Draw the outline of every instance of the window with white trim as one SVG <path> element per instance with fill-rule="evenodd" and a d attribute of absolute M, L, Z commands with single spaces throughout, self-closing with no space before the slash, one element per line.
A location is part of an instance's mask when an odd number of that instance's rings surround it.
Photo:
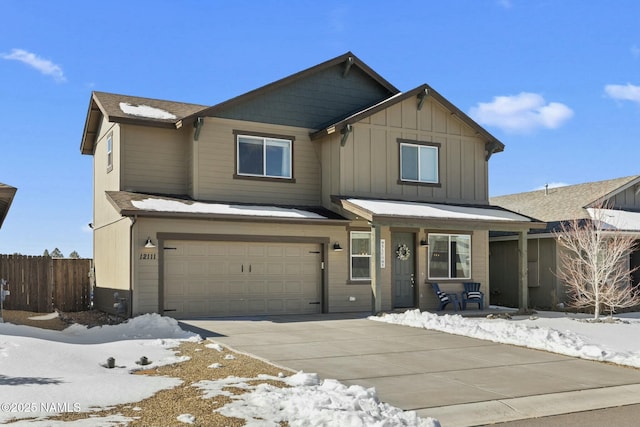
<path fill-rule="evenodd" d="M 404 181 L 420 183 L 435 184 L 439 183 L 438 157 L 439 153 L 439 148 L 437 144 L 431 144 L 427 145 L 402 142 L 400 144 L 400 180 Z"/>
<path fill-rule="evenodd" d="M 350 279 L 355 281 L 358 280 L 371 280 L 371 231 L 351 231 L 350 236 Z"/>
<path fill-rule="evenodd" d="M 237 174 L 243 176 L 292 179 L 292 140 L 245 135 L 238 134 L 237 137 L 237 144 L 236 148 L 237 158 Z"/>
<path fill-rule="evenodd" d="M 428 234 L 428 271 L 429 279 L 471 279 L 471 236 L 458 234 Z"/>
<path fill-rule="evenodd" d="M 107 156 L 107 172 L 111 171 L 113 168 L 113 147 L 112 134 L 111 134 L 107 136 L 106 146 Z"/>

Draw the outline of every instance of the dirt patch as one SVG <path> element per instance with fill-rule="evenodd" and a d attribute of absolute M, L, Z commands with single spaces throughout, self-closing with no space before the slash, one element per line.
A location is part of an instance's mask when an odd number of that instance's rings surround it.
<path fill-rule="evenodd" d="M 230 397 L 220 395 L 207 399 L 202 398 L 204 391 L 192 385 L 200 381 L 222 379 L 232 376 L 244 378 L 255 378 L 262 373 L 276 377 L 280 374 L 289 375 L 293 373 L 247 355 L 231 351 L 225 347 L 220 351 L 205 346 L 212 341 L 204 340 L 198 343 L 184 342 L 175 349 L 177 355 L 190 357 L 187 361 L 161 367 L 136 371 L 134 375 L 166 376 L 181 379 L 183 383 L 173 388 L 160 391 L 151 397 L 138 402 L 124 404 L 102 410 L 98 408 L 81 408 L 84 412 L 76 413 L 72 412 L 46 418 L 50 420 L 69 421 L 114 415 L 121 415 L 134 420 L 123 425 L 134 427 L 163 426 L 187 426 L 176 418 L 183 414 L 190 414 L 195 417 L 194 426 L 220 426 L 237 427 L 245 425 L 245 420 L 225 417 L 215 411 L 231 401 Z M 106 325 L 120 323 L 122 319 L 96 311 L 90 311 L 75 313 L 59 313 L 58 317 L 47 319 L 46 314 L 15 310 L 4 310 L 3 317 L 5 322 L 56 330 L 62 330 L 74 323 L 90 326 Z M 287 387 L 283 382 L 272 380 L 254 380 L 251 384 L 267 383 L 279 387 Z M 244 390 L 231 388 L 227 390 L 235 394 L 244 393 Z M 218 363 L 218 368 L 209 367 Z M 279 423 L 284 427 L 288 423 Z M 11 425 L 12 420 L 6 424 Z"/>
<path fill-rule="evenodd" d="M 116 415 L 120 415 L 134 419 L 125 425 L 132 427 L 165 426 L 185 426 L 176 418 L 183 414 L 190 414 L 195 417 L 194 426 L 220 426 L 237 427 L 245 425 L 245 420 L 223 416 L 215 411 L 232 401 L 230 397 L 220 395 L 207 399 L 202 399 L 203 391 L 193 385 L 199 381 L 222 379 L 231 376 L 246 378 L 256 378 L 260 373 L 276 377 L 283 372 L 288 376 L 292 373 L 257 359 L 224 348 L 220 351 L 204 346 L 211 341 L 204 340 L 198 343 L 184 342 L 176 350 L 179 355 L 191 357 L 188 361 L 151 369 L 136 371 L 135 375 L 155 375 L 179 378 L 184 382 L 174 388 L 160 391 L 153 396 L 138 402 L 125 404 L 102 410 L 94 409 L 90 412 L 68 413 L 46 418 L 50 420 L 71 421 Z M 251 384 L 267 383 L 279 387 L 287 387 L 283 382 L 271 380 L 254 380 Z M 247 392 L 243 390 L 229 388 L 228 391 L 237 394 Z M 216 363 L 221 366 L 217 368 L 209 367 Z M 233 355 L 234 359 L 229 359 L 227 355 Z M 93 408 L 81 408 L 85 411 Z M 287 426 L 286 422 L 280 425 Z"/>

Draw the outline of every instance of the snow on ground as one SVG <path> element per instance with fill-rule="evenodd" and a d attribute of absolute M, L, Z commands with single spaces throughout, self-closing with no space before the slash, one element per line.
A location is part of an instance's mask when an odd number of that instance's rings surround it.
<path fill-rule="evenodd" d="M 442 315 L 416 310 L 412 310 L 402 313 L 387 314 L 381 317 L 368 317 L 372 320 L 434 330 L 496 342 L 543 350 L 580 358 L 608 362 L 640 368 L 640 341 L 633 338 L 640 335 L 640 313 L 621 315 L 614 318 L 615 322 L 592 323 L 585 321 L 591 316 L 548 312 L 543 312 L 533 316 L 514 316 L 512 320 L 480 318 L 465 318 L 459 315 Z"/>
<path fill-rule="evenodd" d="M 151 396 L 161 389 L 174 387 L 181 381 L 173 378 L 129 375 L 132 371 L 141 368 L 136 362 L 144 355 L 152 362 L 147 368 L 183 361 L 170 348 L 179 345 L 180 340 L 199 340 L 198 335 L 180 329 L 175 320 L 155 315 L 143 315 L 120 325 L 88 329 L 84 326 L 74 325 L 60 332 L 6 323 L 0 324 L 0 425 L 10 419 L 49 415 L 56 413 L 86 411 L 95 406 L 101 407 L 130 402 L 135 402 Z M 116 367 L 108 370 L 105 366 L 109 357 L 114 357 Z"/>
<path fill-rule="evenodd" d="M 76 324 L 60 332 L 3 323 L 0 328 L 0 425 L 12 418 L 46 416 L 65 411 L 88 411 L 92 408 L 139 401 L 163 389 L 175 386 L 180 380 L 153 376 L 129 375 L 133 370 L 142 368 L 135 362 L 145 355 L 152 363 L 146 368 L 182 361 L 170 348 L 178 346 L 181 340 L 200 340 L 198 336 L 182 330 L 175 320 L 157 315 L 142 315 L 123 324 L 90 329 Z M 395 425 L 439 427 L 437 420 L 418 418 L 414 412 L 406 412 L 379 401 L 374 389 L 345 385 L 332 379 L 320 380 L 317 375 L 302 372 L 286 378 L 265 377 L 258 378 L 284 381 L 290 388 L 280 388 L 267 384 L 253 385 L 252 378 L 230 377 L 217 381 L 202 380 L 195 385 L 203 391 L 203 400 L 227 393 L 223 388 L 229 386 L 246 389 L 247 393 L 232 396 L 232 402 L 219 410 L 224 416 L 234 416 L 246 419 L 248 427 L 277 426 L 280 421 L 288 421 L 291 426 L 301 425 L 382 426 Z M 640 313 L 620 315 L 616 323 L 590 323 L 579 320 L 589 316 L 545 312 L 532 316 L 515 316 L 511 319 L 464 318 L 458 315 L 440 315 L 412 310 L 369 319 L 436 330 L 488 340 L 550 351 L 577 357 L 640 367 L 640 340 L 633 339 L 640 335 Z M 66 423 L 46 420 L 34 422 L 17 422 L 16 426 L 112 426 L 127 422 L 126 418 L 117 416 L 97 417 Z M 103 366 L 109 357 L 115 358 L 116 369 L 108 369 Z M 190 414 L 180 414 L 180 421 L 184 423 L 195 422 Z M 206 346 L 208 351 L 219 351 L 223 348 L 215 343 Z"/>
<path fill-rule="evenodd" d="M 14 418 L 46 417 L 62 412 L 86 412 L 119 404 L 136 402 L 153 395 L 159 390 L 173 387 L 180 383 L 180 379 L 151 376 L 131 375 L 131 371 L 142 368 L 137 362 L 143 355 L 152 362 L 146 369 L 166 364 L 185 361 L 169 348 L 177 347 L 182 340 L 199 341 L 199 336 L 182 330 L 175 319 L 149 314 L 134 318 L 123 324 L 89 329 L 79 325 L 73 325 L 63 331 L 54 331 L 5 323 L 0 324 L 0 425 Z M 196 386 L 203 390 L 203 399 L 229 393 L 222 388 L 230 385 L 248 390 L 245 394 L 232 396 L 232 402 L 219 410 L 222 414 L 246 419 L 249 427 L 278 426 L 280 421 L 288 421 L 290 426 L 321 426 L 325 425 L 358 426 L 383 426 L 398 425 L 422 427 L 438 427 L 439 423 L 432 418 L 421 419 L 413 412 L 406 412 L 378 400 L 375 390 L 356 386 L 346 386 L 335 380 L 320 380 L 316 374 L 299 373 L 287 378 L 262 376 L 258 378 L 284 381 L 290 388 L 280 388 L 266 384 L 252 386 L 248 383 L 254 379 L 231 377 L 216 381 L 202 380 Z M 23 420 L 11 425 L 32 427 L 55 426 L 59 427 L 120 426 L 132 420 L 122 416 L 96 416 L 89 419 L 67 422 L 42 419 L 33 421 Z M 191 414 L 180 414 L 176 420 L 186 424 L 197 422 Z M 222 351 L 224 347 L 215 343 L 205 345 L 209 351 Z M 114 357 L 116 367 L 110 370 L 105 367 L 108 357 Z"/>
<path fill-rule="evenodd" d="M 397 426 L 440 427 L 439 421 L 431 418 L 422 419 L 412 411 L 405 411 L 379 401 L 373 388 L 367 389 L 358 385 L 347 386 L 336 380 L 328 379 L 320 380 L 318 374 L 299 373 L 283 378 L 262 375 L 258 378 L 283 381 L 291 388 L 281 388 L 265 383 L 254 386 L 247 385 L 250 378 L 229 377 L 222 381 L 201 381 L 195 385 L 205 391 L 205 396 L 211 398 L 221 394 L 231 397 L 233 401 L 218 411 L 224 416 L 241 418 L 247 420 L 246 427 L 277 427 L 281 421 L 288 421 L 289 426 L 341 426 L 345 427 L 374 426 Z M 228 391 L 223 390 L 224 387 L 234 387 L 252 391 L 235 397 Z"/>

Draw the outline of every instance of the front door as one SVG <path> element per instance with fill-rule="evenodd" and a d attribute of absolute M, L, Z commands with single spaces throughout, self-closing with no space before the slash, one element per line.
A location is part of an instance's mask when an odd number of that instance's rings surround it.
<path fill-rule="evenodd" d="M 414 233 L 399 233 L 392 233 L 392 248 L 393 269 L 392 274 L 394 301 L 394 308 L 404 308 L 415 307 L 415 237 Z"/>

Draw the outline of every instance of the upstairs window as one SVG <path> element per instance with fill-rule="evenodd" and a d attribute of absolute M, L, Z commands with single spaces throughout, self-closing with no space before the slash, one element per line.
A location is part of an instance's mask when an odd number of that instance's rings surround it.
<path fill-rule="evenodd" d="M 237 134 L 237 144 L 236 148 L 237 158 L 237 176 L 292 179 L 292 139 L 286 139 L 274 137 L 265 137 L 241 134 Z"/>
<path fill-rule="evenodd" d="M 400 182 L 410 182 L 430 184 L 439 184 L 439 144 L 409 142 L 400 140 Z"/>
<path fill-rule="evenodd" d="M 106 146 L 107 144 L 107 172 L 111 171 L 113 168 L 113 151 L 112 134 L 111 134 L 107 136 Z"/>

